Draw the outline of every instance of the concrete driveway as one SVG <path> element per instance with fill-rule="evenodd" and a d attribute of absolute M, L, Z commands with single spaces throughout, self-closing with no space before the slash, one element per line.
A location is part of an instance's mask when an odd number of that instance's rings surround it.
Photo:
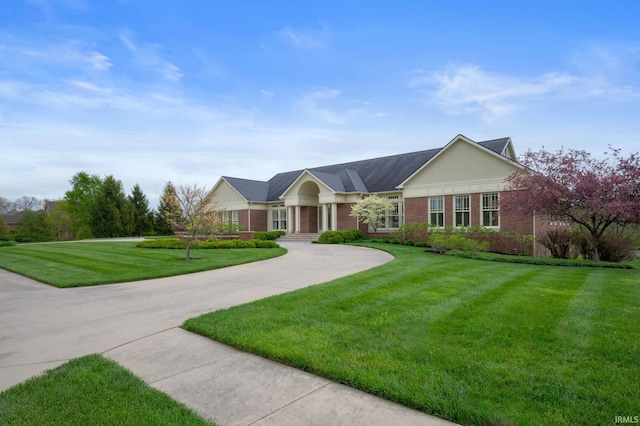
<path fill-rule="evenodd" d="M 150 384 L 223 425 L 378 424 L 451 424 L 443 421 L 286 366 L 244 353 L 178 328 L 186 319 L 204 313 L 316 284 L 371 268 L 389 261 L 393 257 L 383 252 L 359 247 L 286 243 L 289 253 L 279 258 L 222 269 L 167 278 L 92 287 L 57 289 L 0 269 L 0 391 L 74 358 L 92 353 L 99 353 L 117 361 Z"/>

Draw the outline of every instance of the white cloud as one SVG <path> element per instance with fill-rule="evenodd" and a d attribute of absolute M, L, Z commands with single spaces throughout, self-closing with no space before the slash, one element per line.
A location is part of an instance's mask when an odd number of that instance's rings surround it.
<path fill-rule="evenodd" d="M 575 82 L 576 78 L 568 74 L 550 73 L 528 80 L 509 76 L 485 72 L 477 66 L 468 65 L 450 67 L 444 71 L 418 75 L 409 83 L 410 87 L 418 87 L 429 86 L 433 88 L 432 94 L 436 103 L 444 112 L 454 115 L 473 113 L 479 113 L 485 121 L 489 122 L 498 118 L 502 117 L 527 104 L 533 99 L 542 97 L 558 90 Z"/>
<path fill-rule="evenodd" d="M 184 75 L 179 67 L 171 62 L 164 59 L 161 53 L 162 49 L 160 45 L 149 43 L 135 43 L 130 34 L 122 33 L 119 37 L 124 46 L 133 54 L 134 62 L 139 66 L 154 73 L 158 73 L 168 81 L 179 82 Z"/>
<path fill-rule="evenodd" d="M 0 57 L 10 58 L 15 63 L 28 62 L 36 62 L 37 65 L 54 65 L 66 67 L 78 65 L 85 66 L 91 69 L 105 71 L 109 69 L 112 65 L 109 58 L 99 51 L 87 49 L 82 41 L 74 40 L 64 40 L 58 43 L 35 47 L 27 45 L 0 45 Z M 7 67 L 11 67 L 12 63 L 8 62 L 4 64 Z"/>
<path fill-rule="evenodd" d="M 341 92 L 337 90 L 325 88 L 321 88 L 312 92 L 306 93 L 295 102 L 295 105 L 300 108 L 309 115 L 322 121 L 334 124 L 345 124 L 345 118 L 327 107 L 322 105 L 326 101 L 335 99 L 339 97 Z"/>
<path fill-rule="evenodd" d="M 328 26 L 326 24 L 322 24 L 320 29 L 300 28 L 292 28 L 288 25 L 275 33 L 282 40 L 296 48 L 304 50 L 318 50 L 327 48 L 329 44 L 331 36 Z"/>

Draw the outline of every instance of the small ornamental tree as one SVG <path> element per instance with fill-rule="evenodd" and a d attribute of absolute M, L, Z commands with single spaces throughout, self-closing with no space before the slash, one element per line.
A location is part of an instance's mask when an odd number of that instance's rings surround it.
<path fill-rule="evenodd" d="M 374 231 L 374 235 L 377 236 L 377 229 L 383 225 L 387 212 L 394 208 L 393 204 L 385 198 L 375 195 L 371 195 L 359 201 L 354 205 L 352 206 L 350 216 L 355 218 L 360 222 L 368 225 L 372 227 Z"/>
<path fill-rule="evenodd" d="M 222 209 L 213 201 L 214 192 L 203 187 L 198 187 L 197 185 L 189 186 L 179 185 L 175 194 L 180 211 L 179 215 L 174 214 L 166 218 L 175 230 L 181 230 L 186 232 L 186 260 L 190 260 L 190 253 L 191 245 L 198 235 L 211 235 L 215 230 L 221 221 L 221 214 Z"/>
<path fill-rule="evenodd" d="M 615 224 L 623 226 L 640 222 L 640 158 L 636 152 L 625 158 L 621 155 L 620 150 L 612 149 L 612 157 L 600 160 L 592 157 L 588 152 L 581 150 L 559 150 L 553 154 L 543 149 L 538 152 L 529 151 L 519 160 L 526 168 L 516 172 L 507 178 L 507 190 L 501 196 L 500 207 L 505 211 L 545 214 L 552 218 L 566 219 L 580 227 L 588 235 L 592 260 L 599 260 L 598 242 L 608 228 Z"/>

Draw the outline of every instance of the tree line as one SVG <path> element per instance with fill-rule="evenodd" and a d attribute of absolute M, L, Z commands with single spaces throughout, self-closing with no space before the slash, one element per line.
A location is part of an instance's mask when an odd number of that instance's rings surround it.
<path fill-rule="evenodd" d="M 0 237 L 14 239 L 18 241 L 36 241 L 69 240 L 89 238 L 165 235 L 173 234 L 172 221 L 181 215 L 177 201 L 176 187 L 169 181 L 165 184 L 157 210 L 149 207 L 148 199 L 137 183 L 129 194 L 125 194 L 122 182 L 111 175 L 103 177 L 82 171 L 77 173 L 70 179 L 71 189 L 66 192 L 63 199 L 55 202 L 55 207 L 45 214 L 42 210 L 44 203 L 34 197 L 25 196 L 12 202 L 0 196 L 0 213 L 4 214 L 15 210 L 23 212 L 15 230 L 9 233 L 6 224 L 0 217 Z"/>

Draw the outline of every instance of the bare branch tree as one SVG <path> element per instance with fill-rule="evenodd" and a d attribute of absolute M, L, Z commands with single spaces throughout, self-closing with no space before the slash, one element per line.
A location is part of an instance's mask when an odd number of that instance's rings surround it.
<path fill-rule="evenodd" d="M 222 209 L 213 200 L 214 195 L 213 191 L 196 185 L 191 186 L 185 185 L 179 185 L 176 192 L 176 200 L 180 209 L 180 216 L 175 215 L 171 217 L 167 218 L 174 229 L 186 232 L 185 238 L 187 242 L 186 253 L 186 260 L 190 260 L 191 243 L 199 236 L 208 236 L 213 234 L 220 223 Z"/>

